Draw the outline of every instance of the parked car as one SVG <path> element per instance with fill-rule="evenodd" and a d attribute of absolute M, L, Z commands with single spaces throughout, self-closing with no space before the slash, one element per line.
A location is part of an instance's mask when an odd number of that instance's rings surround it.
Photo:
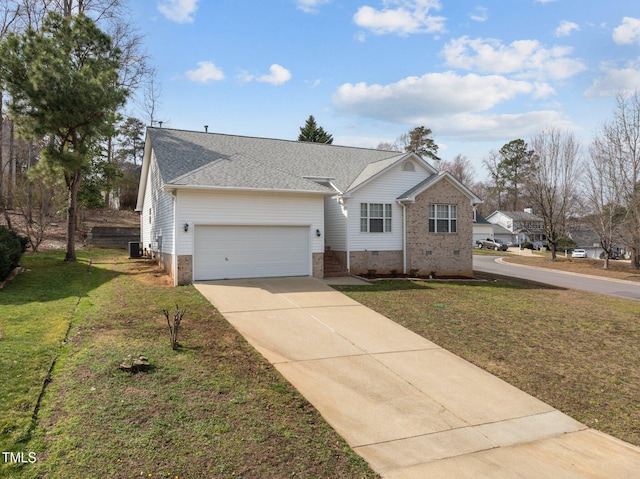
<path fill-rule="evenodd" d="M 497 251 L 507 251 L 508 247 L 503 241 L 499 239 L 494 239 L 488 238 L 485 240 L 479 240 L 475 243 L 481 248 L 490 249 Z"/>
<path fill-rule="evenodd" d="M 620 259 L 619 258 L 619 256 L 618 252 L 614 251 L 613 250 L 610 254 L 609 259 L 616 260 Z M 600 259 L 604 259 L 605 258 L 605 254 L 606 253 L 602 252 L 599 257 Z"/>
<path fill-rule="evenodd" d="M 572 258 L 588 258 L 587 253 L 585 249 L 574 249 L 572 253 Z"/>

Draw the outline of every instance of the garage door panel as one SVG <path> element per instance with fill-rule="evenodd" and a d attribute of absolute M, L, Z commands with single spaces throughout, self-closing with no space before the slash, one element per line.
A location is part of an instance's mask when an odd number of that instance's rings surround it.
<path fill-rule="evenodd" d="M 309 227 L 291 226 L 195 226 L 194 278 L 200 280 L 257 277 L 288 276 L 310 276 L 310 248 Z"/>

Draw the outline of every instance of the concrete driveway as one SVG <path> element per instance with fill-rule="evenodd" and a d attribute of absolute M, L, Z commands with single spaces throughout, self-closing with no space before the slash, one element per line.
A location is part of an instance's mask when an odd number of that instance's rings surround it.
<path fill-rule="evenodd" d="M 219 281 L 195 284 L 196 288 L 219 310 L 232 325 L 304 395 L 354 450 L 385 478 L 525 478 L 529 479 L 596 478 L 634 478 L 640 470 L 640 449 L 588 428 L 558 411 L 327 286 L 324 282 L 311 278 L 278 278 Z"/>

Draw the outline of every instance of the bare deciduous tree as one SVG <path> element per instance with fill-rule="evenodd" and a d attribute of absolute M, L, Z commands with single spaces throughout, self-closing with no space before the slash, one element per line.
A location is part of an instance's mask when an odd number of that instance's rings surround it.
<path fill-rule="evenodd" d="M 608 269 L 611 255 L 613 248 L 620 236 L 620 230 L 625 214 L 625 210 L 621 203 L 616 177 L 617 165 L 611 160 L 616 157 L 610 149 L 610 144 L 600 137 L 596 137 L 590 147 L 590 158 L 584 179 L 585 183 L 583 196 L 585 209 L 589 213 L 585 219 L 588 226 L 597 234 L 604 253 L 604 269 Z"/>
<path fill-rule="evenodd" d="M 450 161 L 443 160 L 437 163 L 436 166 L 440 171 L 447 171 L 459 181 L 468 187 L 472 187 L 475 176 L 475 170 L 466 156 L 459 154 Z"/>
<path fill-rule="evenodd" d="M 489 179 L 486 185 L 486 192 L 484 208 L 485 214 L 489 214 L 493 210 L 500 210 L 504 209 L 506 204 L 508 191 L 504 177 L 500 173 L 499 165 L 500 163 L 500 154 L 494 150 L 491 150 L 487 157 L 483 159 L 483 164 L 489 174 Z"/>
<path fill-rule="evenodd" d="M 605 181 L 611 184 L 613 198 L 624 208 L 624 215 L 618 230 L 625 245 L 632 253 L 632 266 L 636 269 L 640 269 L 640 96 L 637 90 L 634 94 L 626 96 L 619 93 L 613 119 L 602 127 L 593 142 L 590 149 L 592 158 L 599 163 L 604 170 Z"/>
<path fill-rule="evenodd" d="M 44 239 L 47 231 L 53 224 L 63 218 L 61 212 L 64 208 L 66 200 L 66 190 L 61 181 L 46 176 L 32 168 L 28 174 L 19 177 L 14 197 L 15 210 L 20 216 L 24 225 L 24 230 L 34 251 L 36 251 Z"/>
<path fill-rule="evenodd" d="M 543 218 L 544 229 L 553 260 L 555 260 L 558 241 L 567 231 L 568 219 L 577 203 L 577 195 L 580 169 L 579 146 L 573 134 L 554 129 L 550 129 L 542 132 L 532 139 L 531 146 L 534 152 L 532 160 L 532 170 L 526 186 L 529 200 L 537 215 Z"/>

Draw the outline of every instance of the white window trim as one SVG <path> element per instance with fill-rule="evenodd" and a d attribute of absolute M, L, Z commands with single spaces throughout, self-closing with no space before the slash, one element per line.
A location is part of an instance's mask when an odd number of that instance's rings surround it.
<path fill-rule="evenodd" d="M 392 233 L 392 204 L 388 203 L 360 203 L 360 233 Z M 371 231 L 371 220 L 382 220 L 382 231 Z M 371 208 L 373 205 L 382 207 L 382 216 L 371 217 Z"/>
<path fill-rule="evenodd" d="M 429 204 L 429 232 L 437 234 L 455 234 L 458 232 L 457 227 L 458 218 L 457 213 L 457 205 L 433 204 Z M 438 207 L 447 207 L 446 216 L 442 217 L 438 216 Z M 442 231 L 439 230 L 438 226 L 440 221 L 447 221 L 447 229 Z"/>

